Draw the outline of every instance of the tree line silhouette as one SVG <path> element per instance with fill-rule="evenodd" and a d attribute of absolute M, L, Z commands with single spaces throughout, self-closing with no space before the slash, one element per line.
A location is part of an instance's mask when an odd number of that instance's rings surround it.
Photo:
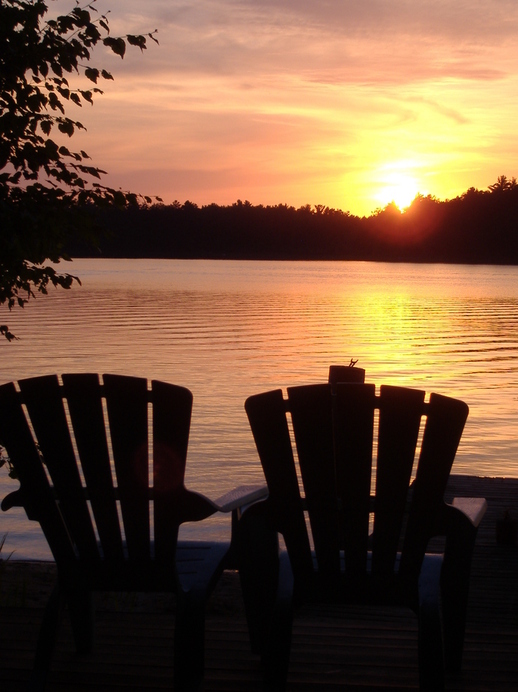
<path fill-rule="evenodd" d="M 485 191 L 472 188 L 454 199 L 442 201 L 432 196 L 417 195 L 409 207 L 402 212 L 392 202 L 368 217 L 359 217 L 346 212 L 321 205 L 307 205 L 297 208 L 283 204 L 272 206 L 255 205 L 240 200 L 228 206 L 213 204 L 200 207 L 192 202 L 138 206 L 100 211 L 98 220 L 107 230 L 96 251 L 76 244 L 68 249 L 71 257 L 180 258 L 303 260 L 366 260 L 375 261 L 518 264 L 518 185 L 515 178 L 509 179 L 503 175 Z"/>

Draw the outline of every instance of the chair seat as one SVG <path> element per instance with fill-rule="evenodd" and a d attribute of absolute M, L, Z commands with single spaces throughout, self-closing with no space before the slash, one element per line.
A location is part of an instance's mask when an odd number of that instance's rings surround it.
<path fill-rule="evenodd" d="M 196 586 L 202 586 L 210 592 L 213 586 L 227 565 L 226 558 L 230 550 L 230 541 L 178 541 L 175 560 L 169 564 L 152 559 L 128 560 L 85 560 L 59 561 L 58 570 L 59 577 L 66 582 L 79 583 L 93 591 L 106 591 L 110 590 L 144 592 L 176 592 L 179 587 L 186 592 Z"/>
<path fill-rule="evenodd" d="M 221 574 L 222 568 L 226 566 L 225 559 L 229 554 L 230 542 L 180 541 L 176 553 L 176 568 L 181 586 L 184 591 L 188 591 L 196 585 L 202 583 L 210 590 L 214 580 Z"/>
<path fill-rule="evenodd" d="M 372 554 L 369 550 L 366 573 L 360 577 L 355 578 L 349 574 L 345 568 L 345 562 L 343 552 L 341 554 L 339 574 L 334 582 L 318 570 L 318 563 L 314 552 L 312 552 L 313 562 L 315 567 L 313 587 L 306 591 L 304 597 L 298 596 L 299 601 L 312 601 L 318 603 L 335 603 L 361 605 L 383 605 L 408 608 L 417 613 L 419 605 L 419 585 L 413 580 L 398 575 L 398 569 L 401 553 L 397 553 L 395 570 L 387 574 L 372 574 Z M 433 572 L 436 578 L 440 578 L 440 569 L 442 565 L 443 553 L 425 553 L 420 574 L 429 574 Z M 288 554 L 284 550 L 285 560 L 281 556 L 280 561 L 289 564 Z M 439 573 L 436 572 L 439 565 Z M 292 575 L 287 579 L 293 579 Z"/>

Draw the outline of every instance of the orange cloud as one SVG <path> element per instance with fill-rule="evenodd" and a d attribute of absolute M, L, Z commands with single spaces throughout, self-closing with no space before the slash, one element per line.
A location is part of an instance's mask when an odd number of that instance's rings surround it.
<path fill-rule="evenodd" d="M 80 144 L 109 175 L 109 183 L 174 200 L 226 204 L 241 198 L 257 203 L 322 204 L 368 215 L 378 204 L 382 181 L 378 171 L 411 160 L 418 191 L 450 199 L 472 186 L 484 188 L 503 171 L 514 176 L 518 150 L 515 119 L 518 84 L 518 5 L 514 2 L 429 3 L 424 0 L 358 3 L 335 0 L 321 4 L 295 0 L 268 0 L 259 4 L 234 0 L 202 0 L 196 3 L 149 0 L 145 5 L 135 0 L 116 0 L 110 4 L 112 33 L 158 30 L 159 44 L 142 53 L 130 51 L 123 60 L 107 55 L 98 58 L 116 76 L 93 107 L 76 114 L 89 129 Z"/>

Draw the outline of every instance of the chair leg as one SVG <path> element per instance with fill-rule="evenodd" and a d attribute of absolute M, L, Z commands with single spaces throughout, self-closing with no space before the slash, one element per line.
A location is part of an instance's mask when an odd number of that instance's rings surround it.
<path fill-rule="evenodd" d="M 420 692 L 440 692 L 445 689 L 445 673 L 440 593 L 440 581 L 442 562 L 442 555 L 426 555 L 419 581 L 418 639 Z"/>
<path fill-rule="evenodd" d="M 258 503 L 244 513 L 238 525 L 236 542 L 239 572 L 252 652 L 260 654 L 264 672 L 264 692 L 279 692 L 285 689 L 287 678 L 291 645 L 293 614 L 293 574 L 287 552 L 279 552 L 278 534 L 271 524 L 265 503 Z"/>
<path fill-rule="evenodd" d="M 83 654 L 92 653 L 94 642 L 94 617 L 93 598 L 90 590 L 82 588 L 72 590 L 68 590 L 66 596 L 76 649 L 78 653 Z"/>
<path fill-rule="evenodd" d="M 205 616 L 205 591 L 193 588 L 189 592 L 178 592 L 175 622 L 174 647 L 174 689 L 178 692 L 198 692 L 202 689 L 204 672 Z"/>
<path fill-rule="evenodd" d="M 264 513 L 256 512 L 254 507 L 243 515 L 236 530 L 237 563 L 247 622 L 252 653 L 261 653 L 269 635 L 271 622 L 278 588 L 279 566 L 279 545 L 277 532 L 271 527 L 267 518 Z"/>
<path fill-rule="evenodd" d="M 33 668 L 27 689 L 30 692 L 42 692 L 45 688 L 50 667 L 53 653 L 57 639 L 57 635 L 63 612 L 65 597 L 58 584 L 56 585 L 51 594 L 45 609 L 43 618 L 38 637 L 35 658 Z"/>
<path fill-rule="evenodd" d="M 465 630 L 467 612 L 468 598 L 467 580 L 459 578 L 459 582 L 464 583 L 464 588 L 460 588 L 458 583 L 456 588 L 451 586 L 443 591 L 443 601 L 444 645 L 446 669 L 452 672 L 457 672 L 461 670 L 464 644 Z M 455 580 L 456 581 L 460 574 L 457 574 Z M 469 567 L 467 571 L 469 577 Z"/>
<path fill-rule="evenodd" d="M 293 617 L 293 576 L 287 553 L 281 553 L 279 576 L 279 587 L 269 626 L 267 638 L 263 641 L 262 656 L 262 661 L 264 669 L 264 676 L 265 692 L 283 692 L 286 688 L 292 639 Z"/>
<path fill-rule="evenodd" d="M 444 564 L 441 577 L 441 584 L 445 646 L 445 654 L 446 670 L 456 672 L 461 670 L 468 603 L 469 585 L 472 557 L 476 535 L 476 529 L 468 521 L 464 521 L 453 536 L 448 536 L 445 553 Z"/>

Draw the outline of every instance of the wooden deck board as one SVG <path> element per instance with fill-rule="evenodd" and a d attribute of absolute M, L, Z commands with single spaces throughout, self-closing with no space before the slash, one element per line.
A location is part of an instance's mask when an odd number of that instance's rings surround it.
<path fill-rule="evenodd" d="M 299 613 L 295 623 L 288 689 L 292 692 L 307 692 L 315 690 L 418 690 L 416 623 L 413 614 L 401 611 L 354 608 L 306 608 Z M 455 476 L 451 480 L 447 496 L 480 496 L 488 499 L 488 511 L 481 525 L 474 556 L 463 669 L 459 676 L 447 678 L 448 692 L 515 692 L 518 688 L 518 547 L 497 546 L 495 536 L 495 522 L 507 508 L 518 517 L 518 479 L 485 479 Z M 166 596 L 112 595 L 99 601 L 96 623 L 96 651 L 90 656 L 75 655 L 68 621 L 65 615 L 47 691 L 122 692 L 172 689 L 172 657 L 174 626 L 174 603 Z M 52 566 L 13 562 L 0 564 L 0 689 L 5 692 L 23 689 L 29 673 L 44 602 L 53 582 Z M 207 615 L 205 692 L 246 692 L 262 689 L 258 659 L 250 653 L 247 631 L 236 573 L 226 573 L 211 602 Z"/>

